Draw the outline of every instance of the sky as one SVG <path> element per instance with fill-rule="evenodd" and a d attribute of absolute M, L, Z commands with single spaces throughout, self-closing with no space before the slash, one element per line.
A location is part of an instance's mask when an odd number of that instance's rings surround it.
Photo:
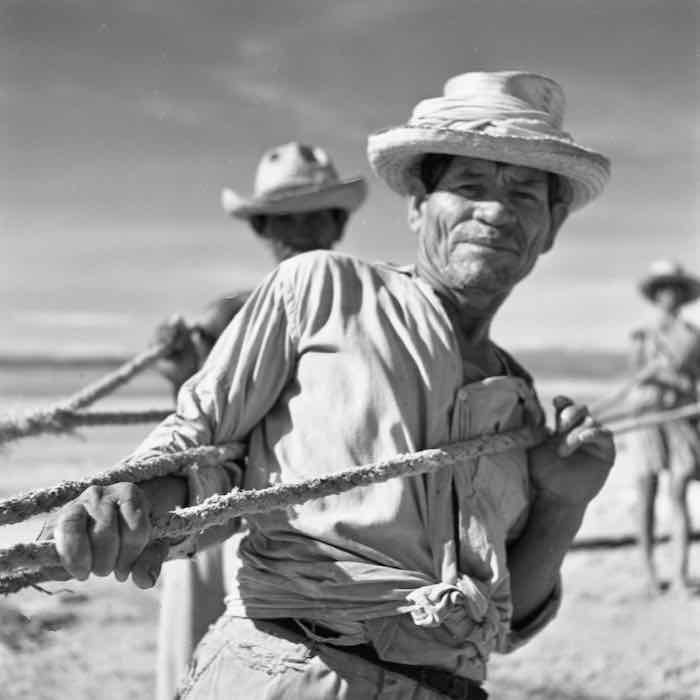
<path fill-rule="evenodd" d="M 330 152 L 342 176 L 365 175 L 371 184 L 369 201 L 351 220 L 341 250 L 373 260 L 411 263 L 416 243 L 406 224 L 405 203 L 372 174 L 365 157 L 367 133 L 405 121 L 418 100 L 440 94 L 447 77 L 471 70 L 529 69 L 560 81 L 567 93 L 566 127 L 579 142 L 607 154 L 612 160 L 613 178 L 602 198 L 569 219 L 553 248 L 503 306 L 494 325 L 494 337 L 507 347 L 625 348 L 630 329 L 650 316 L 635 286 L 653 259 L 671 256 L 700 274 L 698 199 L 697 3 L 691 0 L 277 0 L 236 1 L 120 0 L 119 4 L 89 0 L 0 0 L 0 322 L 0 354 L 137 353 L 150 339 L 155 323 L 173 313 L 192 314 L 220 294 L 254 286 L 272 267 L 272 258 L 245 225 L 227 218 L 218 205 L 223 185 L 249 194 L 258 158 L 269 146 L 294 140 L 321 145 Z M 700 322 L 698 303 L 687 314 Z"/>

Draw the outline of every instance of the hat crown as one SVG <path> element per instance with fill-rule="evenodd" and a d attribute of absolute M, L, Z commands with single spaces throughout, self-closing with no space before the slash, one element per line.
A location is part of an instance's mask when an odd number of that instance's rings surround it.
<path fill-rule="evenodd" d="M 649 276 L 655 277 L 660 276 L 686 276 L 685 268 L 677 261 L 666 259 L 659 259 L 651 263 L 649 269 Z"/>
<path fill-rule="evenodd" d="M 290 142 L 271 149 L 263 155 L 257 169 L 254 190 L 256 196 L 266 196 L 296 188 L 321 187 L 339 182 L 337 172 L 329 156 L 322 148 L 294 142 Z"/>
<path fill-rule="evenodd" d="M 486 111 L 490 108 L 499 113 L 512 111 L 515 116 L 518 112 L 535 112 L 554 129 L 561 129 L 565 110 L 565 98 L 563 90 L 560 85 L 551 79 L 535 73 L 519 71 L 501 71 L 499 72 L 467 72 L 448 79 L 444 87 L 444 96 L 462 101 L 467 105 L 472 104 L 480 106 Z"/>

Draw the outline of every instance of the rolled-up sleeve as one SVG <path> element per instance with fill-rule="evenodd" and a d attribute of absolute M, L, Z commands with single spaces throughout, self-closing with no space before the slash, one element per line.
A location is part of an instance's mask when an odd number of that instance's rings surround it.
<path fill-rule="evenodd" d="M 293 308 L 290 291 L 278 267 L 254 292 L 220 337 L 202 368 L 184 384 L 178 393 L 176 411 L 158 425 L 129 457 L 129 461 L 204 445 L 219 445 L 231 442 L 246 442 L 250 433 L 276 402 L 293 371 L 297 337 L 295 320 L 288 311 Z M 240 467 L 235 462 L 217 467 L 191 468 L 181 475 L 188 477 L 189 504 L 193 505 L 214 494 L 228 491 L 240 481 Z"/>

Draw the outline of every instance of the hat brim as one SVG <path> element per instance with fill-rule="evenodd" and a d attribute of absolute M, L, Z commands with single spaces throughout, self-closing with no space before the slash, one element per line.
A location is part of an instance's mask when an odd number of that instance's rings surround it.
<path fill-rule="evenodd" d="M 353 178 L 328 185 L 308 187 L 299 187 L 274 195 L 245 197 L 228 188 L 223 189 L 221 195 L 221 204 L 228 215 L 246 220 L 253 216 L 298 213 L 324 209 L 336 208 L 351 212 L 358 208 L 367 197 L 367 185 L 364 178 Z"/>
<path fill-rule="evenodd" d="M 535 168 L 566 178 L 571 187 L 571 209 L 578 209 L 600 195 L 610 177 L 610 162 L 605 156 L 569 141 L 532 132 L 532 136 L 493 135 L 485 133 L 436 127 L 419 126 L 410 124 L 392 128 L 370 135 L 367 150 L 369 160 L 374 170 L 393 190 L 403 195 L 414 194 L 420 160 L 428 153 L 439 153 L 477 158 Z"/>
<path fill-rule="evenodd" d="M 656 291 L 663 286 L 675 285 L 684 287 L 686 291 L 686 296 L 682 304 L 691 303 L 700 297 L 700 279 L 690 275 L 684 274 L 667 274 L 663 275 L 650 275 L 642 280 L 639 285 L 639 289 L 642 295 L 653 302 Z"/>

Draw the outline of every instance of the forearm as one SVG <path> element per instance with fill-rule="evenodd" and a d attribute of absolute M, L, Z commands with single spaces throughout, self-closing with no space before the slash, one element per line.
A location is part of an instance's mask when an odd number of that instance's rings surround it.
<path fill-rule="evenodd" d="M 541 608 L 551 594 L 557 581 L 563 560 L 581 524 L 585 510 L 584 506 L 563 505 L 540 495 L 535 499 L 525 528 L 520 538 L 509 547 L 507 555 L 511 581 L 511 588 L 513 607 L 513 628 L 523 624 Z"/>

